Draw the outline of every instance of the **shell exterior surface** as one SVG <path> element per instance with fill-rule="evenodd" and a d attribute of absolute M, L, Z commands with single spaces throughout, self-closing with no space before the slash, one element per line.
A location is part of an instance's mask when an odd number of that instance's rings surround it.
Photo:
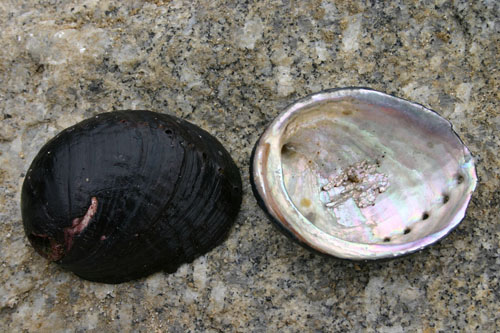
<path fill-rule="evenodd" d="M 242 198 L 240 174 L 230 155 L 214 137 L 193 124 L 168 115 L 145 111 L 121 111 L 101 114 L 93 118 L 85 120 L 63 131 L 45 145 L 34 159 L 23 184 L 21 202 L 23 222 L 27 237 L 40 254 L 85 279 L 109 283 L 117 283 L 145 276 L 160 270 L 173 272 L 183 263 L 190 262 L 222 242 L 238 213 Z"/>
<path fill-rule="evenodd" d="M 473 159 L 468 149 L 453 130 L 451 124 L 435 112 L 417 104 L 372 90 L 361 88 L 347 88 L 326 91 L 306 97 L 287 107 L 269 126 L 256 144 L 251 163 L 251 180 L 258 202 L 280 229 L 303 245 L 323 253 L 345 259 L 363 260 L 389 258 L 417 251 L 445 236 L 463 219 L 471 195 L 477 183 Z"/>

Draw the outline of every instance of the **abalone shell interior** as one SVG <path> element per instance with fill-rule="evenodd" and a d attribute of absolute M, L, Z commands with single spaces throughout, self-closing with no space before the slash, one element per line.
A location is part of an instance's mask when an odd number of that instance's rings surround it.
<path fill-rule="evenodd" d="M 253 164 L 256 193 L 276 221 L 296 238 L 319 251 L 345 258 L 368 259 L 394 256 L 417 250 L 439 239 L 462 219 L 476 182 L 473 159 L 467 148 L 452 129 L 451 124 L 436 113 L 419 105 L 381 93 L 365 89 L 346 89 L 317 94 L 293 104 L 272 123 L 260 139 L 255 151 Z"/>

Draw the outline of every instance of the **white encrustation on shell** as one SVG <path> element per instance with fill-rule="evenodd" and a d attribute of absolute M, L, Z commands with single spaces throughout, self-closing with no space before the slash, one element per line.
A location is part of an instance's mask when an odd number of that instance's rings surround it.
<path fill-rule="evenodd" d="M 333 176 L 329 177 L 330 182 L 322 187 L 322 190 L 329 193 L 332 189 L 339 188 L 341 189 L 340 193 L 334 192 L 330 197 L 330 201 L 326 203 L 326 207 L 338 207 L 350 198 L 354 199 L 359 208 L 364 208 L 374 204 L 378 194 L 385 192 L 388 185 L 389 185 L 387 176 L 381 173 L 376 173 L 377 164 L 368 162 L 366 159 L 343 170 Z"/>
<path fill-rule="evenodd" d="M 361 88 L 346 88 L 326 91 L 306 97 L 287 107 L 268 127 L 256 145 L 252 163 L 252 178 L 254 191 L 262 207 L 271 215 L 272 219 L 300 242 L 321 252 L 342 258 L 363 260 L 393 257 L 417 251 L 447 235 L 462 219 L 477 181 L 473 159 L 469 151 L 452 128 L 451 124 L 433 111 L 417 104 L 373 90 Z"/>

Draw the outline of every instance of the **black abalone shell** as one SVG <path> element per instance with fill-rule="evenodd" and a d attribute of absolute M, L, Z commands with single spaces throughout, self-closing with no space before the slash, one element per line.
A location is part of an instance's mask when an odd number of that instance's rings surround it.
<path fill-rule="evenodd" d="M 195 125 L 172 116 L 146 111 L 120 111 L 97 115 L 63 131 L 45 145 L 34 159 L 24 181 L 21 200 L 23 224 L 27 237 L 38 253 L 85 279 L 109 283 L 118 283 L 145 276 L 160 270 L 173 273 L 181 264 L 190 262 L 222 242 L 235 219 L 241 203 L 241 180 L 239 171 L 229 154 L 215 138 Z"/>
<path fill-rule="evenodd" d="M 448 121 L 424 106 L 370 89 L 353 87 L 326 90 L 303 98 L 287 106 L 272 122 L 260 137 L 254 148 L 250 164 L 252 188 L 259 204 L 281 231 L 303 246 L 333 257 L 351 260 L 372 260 L 389 259 L 419 251 L 443 238 L 461 222 L 477 182 L 473 157 Z"/>

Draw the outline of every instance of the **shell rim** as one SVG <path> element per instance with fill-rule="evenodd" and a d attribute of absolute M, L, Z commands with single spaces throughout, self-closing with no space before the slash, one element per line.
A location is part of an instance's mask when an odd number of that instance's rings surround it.
<path fill-rule="evenodd" d="M 432 244 L 436 243 L 450 233 L 464 219 L 466 210 L 477 184 L 477 179 L 473 157 L 466 145 L 454 130 L 451 122 L 441 116 L 435 111 L 420 104 L 369 88 L 363 87 L 346 87 L 329 89 L 308 95 L 288 105 L 268 126 L 260 137 L 255 146 L 251 162 L 251 176 L 254 193 L 263 207 L 274 222 L 280 227 L 280 231 L 285 231 L 297 241 L 303 245 L 321 253 L 343 259 L 358 260 L 371 260 L 384 259 L 402 256 L 419 251 Z M 347 241 L 328 234 L 309 222 L 316 231 L 312 234 L 301 233 L 286 220 L 298 217 L 307 222 L 308 221 L 297 209 L 289 197 L 284 186 L 281 166 L 276 174 L 281 178 L 277 200 L 284 200 L 296 212 L 295 216 L 287 216 L 282 207 L 276 205 L 276 199 L 269 195 L 268 184 L 266 176 L 269 172 L 267 166 L 269 155 L 269 144 L 265 140 L 281 125 L 286 124 L 290 117 L 303 109 L 320 101 L 331 100 L 343 97 L 351 97 L 356 99 L 357 94 L 373 95 L 400 103 L 406 107 L 416 109 L 420 112 L 429 113 L 436 117 L 436 121 L 444 122 L 463 147 L 464 156 L 468 157 L 470 162 L 469 170 L 470 185 L 464 193 L 464 203 L 458 207 L 456 213 L 441 230 L 410 242 L 399 244 L 382 244 L 378 243 L 370 244 Z M 311 241 L 312 236 L 317 237 Z"/>

